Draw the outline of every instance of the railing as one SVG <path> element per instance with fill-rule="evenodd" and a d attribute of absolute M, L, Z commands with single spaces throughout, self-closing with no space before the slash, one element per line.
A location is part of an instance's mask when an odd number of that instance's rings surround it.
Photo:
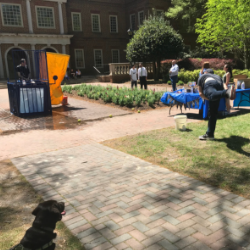
<path fill-rule="evenodd" d="M 130 67 L 131 69 L 131 64 L 129 63 L 111 63 L 110 65 L 109 63 L 110 75 L 128 75 L 129 73 Z M 153 73 L 153 63 L 146 63 L 142 65 L 146 68 L 146 69 L 148 73 Z M 136 67 L 137 69 L 139 64 L 139 63 L 135 63 Z"/>

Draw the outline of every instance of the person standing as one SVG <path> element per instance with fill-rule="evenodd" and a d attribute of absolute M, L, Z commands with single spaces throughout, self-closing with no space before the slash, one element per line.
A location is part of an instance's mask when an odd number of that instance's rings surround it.
<path fill-rule="evenodd" d="M 212 69 L 207 69 L 201 77 L 199 77 L 198 81 L 199 91 L 200 97 L 206 100 L 209 100 L 208 126 L 207 132 L 203 135 L 198 137 L 201 140 L 212 140 L 214 139 L 214 135 L 217 119 L 218 110 L 221 98 L 224 98 L 233 100 L 235 99 L 236 93 L 234 86 L 230 86 L 230 88 L 226 89 L 224 89 L 222 80 L 219 75 L 215 75 Z"/>
<path fill-rule="evenodd" d="M 131 81 L 131 88 L 132 90 L 134 85 L 136 89 L 137 87 L 137 69 L 136 69 L 134 64 L 133 63 L 131 70 L 130 68 L 130 73 L 129 73 Z"/>
<path fill-rule="evenodd" d="M 233 76 L 232 69 L 227 63 L 226 65 L 225 63 L 224 68 L 225 73 L 222 78 L 224 86 L 224 89 L 228 89 L 229 88 L 229 84 L 230 80 Z M 226 103 L 227 110 L 229 113 L 231 108 L 230 104 L 230 100 L 228 99 L 227 98 Z"/>
<path fill-rule="evenodd" d="M 178 65 L 177 65 L 175 60 L 172 61 L 172 66 L 169 72 L 171 82 L 172 86 L 172 91 L 173 91 L 177 90 L 176 85 L 176 84 L 178 80 L 178 73 L 179 69 Z"/>
<path fill-rule="evenodd" d="M 146 88 L 147 90 L 147 71 L 145 67 L 143 67 L 142 63 L 139 64 L 138 75 L 138 80 L 140 80 L 141 89 L 143 89 L 143 85 L 145 90 Z"/>
<path fill-rule="evenodd" d="M 25 59 L 21 59 L 20 61 L 20 65 L 17 66 L 16 69 L 18 76 L 21 80 L 29 81 L 30 75 L 30 71 L 26 63 L 26 60 Z"/>

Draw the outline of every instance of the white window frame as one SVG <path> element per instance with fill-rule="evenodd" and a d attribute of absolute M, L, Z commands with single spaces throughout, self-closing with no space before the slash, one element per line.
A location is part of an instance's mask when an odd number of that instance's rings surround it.
<path fill-rule="evenodd" d="M 24 27 L 23 24 L 22 8 L 21 4 L 9 3 L 0 3 L 1 13 L 2 21 L 2 25 L 6 27 Z M 20 10 L 21 24 L 22 25 L 8 25 L 4 24 L 4 20 L 3 13 L 2 5 L 10 5 L 19 6 Z"/>
<path fill-rule="evenodd" d="M 71 12 L 71 16 L 72 26 L 72 30 L 75 32 L 81 32 L 82 30 L 82 22 L 81 13 L 79 12 Z M 75 30 L 74 28 L 73 15 L 75 14 L 79 15 L 80 23 L 80 30 Z"/>
<path fill-rule="evenodd" d="M 41 6 L 35 6 L 36 14 L 36 16 L 37 28 L 42 29 L 55 29 L 56 27 L 55 23 L 55 19 L 54 8 L 53 7 Z M 38 14 L 37 9 L 39 8 L 43 8 L 52 9 L 53 16 L 53 20 L 54 26 L 52 27 L 40 27 L 39 25 L 38 18 Z"/>
<path fill-rule="evenodd" d="M 138 11 L 138 26 L 142 25 L 144 20 L 145 20 L 145 18 L 144 11 L 140 11 L 139 13 Z M 143 19 L 142 24 L 140 21 L 140 13 L 143 13 Z"/>
<path fill-rule="evenodd" d="M 120 50 L 118 49 L 113 49 L 111 50 L 112 56 L 112 63 L 114 63 L 113 58 L 113 51 L 118 51 L 118 62 L 116 63 L 120 63 Z"/>
<path fill-rule="evenodd" d="M 91 20 L 92 32 L 96 33 L 101 32 L 101 25 L 100 18 L 100 14 L 96 14 L 92 13 L 91 15 Z M 92 17 L 95 15 L 99 16 L 98 17 L 99 27 L 99 31 L 94 31 L 93 28 L 93 18 Z"/>
<path fill-rule="evenodd" d="M 109 15 L 110 29 L 110 33 L 118 33 L 118 19 L 117 15 Z M 115 17 L 116 19 L 116 32 L 112 32 L 111 29 L 111 17 Z"/>
<path fill-rule="evenodd" d="M 102 49 L 94 49 L 94 63 L 96 68 L 103 68 L 103 54 Z M 95 51 L 99 51 L 97 50 L 101 51 L 101 55 L 102 65 L 100 67 L 96 65 L 96 61 L 95 58 L 96 60 L 95 55 Z"/>
<path fill-rule="evenodd" d="M 134 13 L 135 14 L 130 14 L 130 28 L 133 30 L 137 29 L 136 28 L 136 14 Z M 132 24 L 132 16 L 134 16 L 134 22 L 135 20 L 134 26 L 133 28 Z"/>
<path fill-rule="evenodd" d="M 84 53 L 84 49 L 74 49 L 75 63 L 76 70 L 77 69 L 85 69 L 85 60 Z M 83 61 L 83 67 L 79 67 L 77 64 L 76 51 L 79 51 L 77 50 L 82 51 L 82 53 L 83 59 L 82 57 Z"/>

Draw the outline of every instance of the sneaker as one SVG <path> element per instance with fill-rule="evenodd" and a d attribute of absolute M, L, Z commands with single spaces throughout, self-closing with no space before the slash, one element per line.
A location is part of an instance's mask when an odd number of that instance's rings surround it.
<path fill-rule="evenodd" d="M 234 86 L 235 85 L 231 85 L 229 89 L 227 91 L 228 97 L 230 100 L 234 100 L 236 97 L 236 90 Z"/>
<path fill-rule="evenodd" d="M 207 134 L 203 134 L 205 135 L 199 136 L 199 140 L 214 140 L 214 136 L 210 136 Z"/>

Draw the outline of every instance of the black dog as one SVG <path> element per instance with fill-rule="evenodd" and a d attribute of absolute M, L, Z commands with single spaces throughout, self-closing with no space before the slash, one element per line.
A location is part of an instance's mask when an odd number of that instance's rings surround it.
<path fill-rule="evenodd" d="M 26 232 L 23 238 L 19 244 L 9 250 L 44 250 L 42 249 L 50 250 L 54 250 L 56 245 L 52 240 L 56 238 L 57 234 L 53 232 L 56 226 L 56 223 L 62 219 L 62 215 L 66 215 L 64 210 L 65 206 L 63 202 L 58 202 L 54 200 L 50 200 L 39 204 L 32 213 L 36 217 L 32 225 Z"/>

